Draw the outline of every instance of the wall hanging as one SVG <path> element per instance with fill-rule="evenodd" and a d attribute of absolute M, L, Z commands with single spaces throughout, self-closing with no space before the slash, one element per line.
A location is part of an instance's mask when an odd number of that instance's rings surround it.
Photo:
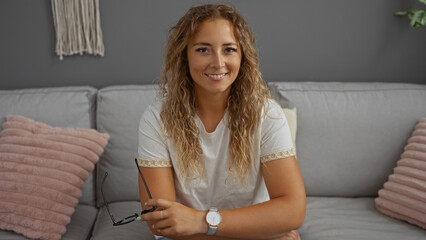
<path fill-rule="evenodd" d="M 76 54 L 82 55 L 83 53 L 101 56 L 104 56 L 104 49 L 100 19 L 99 8 L 99 0 L 51 0 L 54 24 L 56 33 L 56 52 L 61 61 L 64 56 L 68 56 Z"/>

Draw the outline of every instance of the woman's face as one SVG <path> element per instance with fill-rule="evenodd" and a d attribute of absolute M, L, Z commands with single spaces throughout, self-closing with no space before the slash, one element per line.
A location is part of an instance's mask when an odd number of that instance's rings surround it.
<path fill-rule="evenodd" d="M 188 63 L 191 76 L 194 82 L 195 89 L 197 96 L 206 96 L 209 94 L 223 94 L 228 95 L 232 84 L 235 80 L 239 72 L 241 61 L 241 50 L 233 31 L 233 26 L 228 20 L 222 19 L 215 19 L 213 20 L 206 20 L 200 24 L 198 30 L 194 36 L 190 41 L 187 49 Z"/>

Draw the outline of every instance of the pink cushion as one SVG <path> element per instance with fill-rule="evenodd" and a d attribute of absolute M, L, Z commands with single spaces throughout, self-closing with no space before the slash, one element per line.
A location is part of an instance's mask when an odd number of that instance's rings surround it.
<path fill-rule="evenodd" d="M 384 188 L 379 191 L 378 196 L 375 200 L 377 210 L 389 216 L 409 222 L 426 230 L 426 117 L 418 122 L 412 135 L 409 139 L 400 160 L 398 162 L 393 174 L 389 176 L 389 180 L 384 184 Z"/>
<path fill-rule="evenodd" d="M 60 239 L 64 233 L 80 197 L 84 183 L 89 176 L 109 140 L 109 136 L 92 129 L 85 129 L 57 128 L 20 116 L 8 116 L 0 135 L 0 229 L 14 231 L 30 238 L 45 239 Z"/>

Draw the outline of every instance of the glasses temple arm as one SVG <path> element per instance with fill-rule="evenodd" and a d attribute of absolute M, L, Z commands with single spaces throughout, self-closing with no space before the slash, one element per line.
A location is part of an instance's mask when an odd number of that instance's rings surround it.
<path fill-rule="evenodd" d="M 152 200 L 152 197 L 147 184 L 140 169 L 136 158 L 135 157 L 135 161 L 139 174 L 140 175 L 142 180 L 144 184 L 150 200 L 151 198 Z"/>
<path fill-rule="evenodd" d="M 113 216 L 108 204 L 105 198 L 103 190 L 103 186 L 107 176 L 108 176 L 108 172 L 105 172 L 101 186 L 101 192 L 104 203 L 104 205 L 105 205 L 110 216 L 114 224 L 116 224 L 116 222 L 114 216 Z"/>

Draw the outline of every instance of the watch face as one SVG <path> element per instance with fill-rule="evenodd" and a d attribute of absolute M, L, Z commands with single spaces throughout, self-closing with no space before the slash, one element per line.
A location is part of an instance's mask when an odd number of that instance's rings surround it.
<path fill-rule="evenodd" d="M 221 217 L 219 213 L 217 212 L 208 212 L 208 213 L 206 217 L 207 222 L 211 225 L 215 226 L 219 224 L 221 220 Z"/>

